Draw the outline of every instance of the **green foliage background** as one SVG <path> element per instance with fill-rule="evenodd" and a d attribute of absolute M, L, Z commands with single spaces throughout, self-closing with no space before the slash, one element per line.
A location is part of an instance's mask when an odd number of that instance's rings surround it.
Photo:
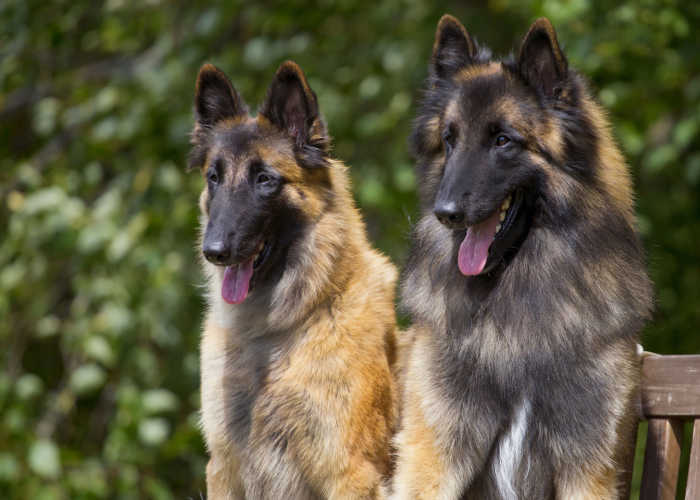
<path fill-rule="evenodd" d="M 645 347 L 663 353 L 700 352 L 700 196 L 700 45 L 700 3 L 675 0 L 622 0 L 618 2 L 497 0 L 438 4 L 427 0 L 242 2 L 85 1 L 3 0 L 0 9 L 0 385 L 0 496 L 21 499 L 108 498 L 197 498 L 204 487 L 205 452 L 198 429 L 198 340 L 202 306 L 196 247 L 197 197 L 202 181 L 196 173 L 185 174 L 195 73 L 203 62 L 213 62 L 226 71 L 250 104 L 258 104 L 278 64 L 289 57 L 301 64 L 317 94 L 335 140 L 335 154 L 352 166 L 356 195 L 376 244 L 401 264 L 407 245 L 407 230 L 416 210 L 414 178 L 405 142 L 430 53 L 436 22 L 445 11 L 457 15 L 474 35 L 502 55 L 516 46 L 534 18 L 545 14 L 554 22 L 572 64 L 588 75 L 614 123 L 616 135 L 634 171 L 642 231 L 657 292 L 656 319 L 645 331 Z"/>

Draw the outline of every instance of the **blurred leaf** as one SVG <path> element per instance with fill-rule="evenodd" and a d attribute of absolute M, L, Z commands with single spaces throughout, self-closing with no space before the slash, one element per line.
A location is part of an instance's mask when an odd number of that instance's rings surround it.
<path fill-rule="evenodd" d="M 28 464 L 33 471 L 40 476 L 49 479 L 56 479 L 61 473 L 61 463 L 58 448 L 54 442 L 49 440 L 40 440 L 34 442 L 29 449 Z"/>
<path fill-rule="evenodd" d="M 70 379 L 70 385 L 77 395 L 84 395 L 94 391 L 101 387 L 105 383 L 106 377 L 104 370 L 95 364 L 87 364 L 81 366 L 74 371 Z"/>
<path fill-rule="evenodd" d="M 88 495 L 100 498 L 107 497 L 110 490 L 104 470 L 99 460 L 90 458 L 82 463 L 77 467 L 70 470 L 67 479 L 70 487 L 76 496 L 86 496 Z"/>
<path fill-rule="evenodd" d="M 34 120 L 35 121 L 34 126 L 37 132 L 41 135 L 48 135 L 54 131 L 56 124 L 57 117 L 60 106 L 60 102 L 57 98 L 48 97 L 43 99 L 37 104 Z"/>
<path fill-rule="evenodd" d="M 139 425 L 139 437 L 144 444 L 152 446 L 157 446 L 164 442 L 168 435 L 169 431 L 169 424 L 165 419 L 159 418 L 149 418 L 142 421 Z"/>
<path fill-rule="evenodd" d="M 113 350 L 107 340 L 100 336 L 92 336 L 85 342 L 85 352 L 87 356 L 98 361 L 107 366 L 112 366 L 115 358 Z"/>
<path fill-rule="evenodd" d="M 165 389 L 155 389 L 146 391 L 142 395 L 144 411 L 148 414 L 154 414 L 173 411 L 178 408 L 178 401 L 176 396 L 171 392 Z"/>
<path fill-rule="evenodd" d="M 15 389 L 18 397 L 25 400 L 33 398 L 41 394 L 43 387 L 43 383 L 41 379 L 34 374 L 29 373 L 21 376 L 17 381 Z"/>
<path fill-rule="evenodd" d="M 0 452 L 0 482 L 7 482 L 15 480 L 18 476 L 20 471 L 18 462 L 12 454 L 4 452 Z"/>

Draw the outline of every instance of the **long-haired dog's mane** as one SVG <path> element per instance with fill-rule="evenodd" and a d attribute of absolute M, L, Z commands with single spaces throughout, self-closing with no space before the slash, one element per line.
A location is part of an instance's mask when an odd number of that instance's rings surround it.
<path fill-rule="evenodd" d="M 536 324 L 538 317 L 560 317 L 561 321 L 552 320 L 550 326 L 555 329 L 564 324 L 568 309 L 587 310 L 590 315 L 590 337 L 614 335 L 608 328 L 599 332 L 595 323 L 618 324 L 628 331 L 638 331 L 650 315 L 649 302 L 650 284 L 643 270 L 645 257 L 636 232 L 631 184 L 626 164 L 613 139 L 605 113 L 591 95 L 586 79 L 570 68 L 567 78 L 553 107 L 546 108 L 554 125 L 562 134 L 554 150 L 544 141 L 535 145 L 539 154 L 547 160 L 533 188 L 538 194 L 531 231 L 511 263 L 500 276 L 492 280 L 489 276 L 466 283 L 455 271 L 455 249 L 447 247 L 447 230 L 438 223 L 431 211 L 436 184 L 429 174 L 440 146 L 434 139 L 434 119 L 443 109 L 456 84 L 431 74 L 427 79 L 411 138 L 412 152 L 417 163 L 418 176 L 426 175 L 426 182 L 420 184 L 423 216 L 414 229 L 414 242 L 403 279 L 405 291 L 418 289 L 417 280 L 430 287 L 438 303 L 447 302 L 450 295 L 467 293 L 476 297 L 492 292 L 488 305 L 497 327 L 522 323 L 526 328 L 530 314 Z M 410 293 L 404 293 L 403 307 L 418 318 L 429 320 L 438 316 L 430 303 Z M 462 304 L 447 307 L 446 317 L 452 317 L 456 327 L 464 328 L 464 315 L 473 316 L 486 304 Z M 521 79 L 513 54 L 498 62 L 512 78 Z M 480 46 L 475 66 L 493 63 L 491 50 Z M 567 304 L 555 304 L 562 292 L 576 299 Z M 598 286 L 596 282 L 619 283 L 614 289 Z M 532 307 L 521 309 L 514 304 L 527 303 Z M 630 304 L 629 298 L 643 298 Z"/>

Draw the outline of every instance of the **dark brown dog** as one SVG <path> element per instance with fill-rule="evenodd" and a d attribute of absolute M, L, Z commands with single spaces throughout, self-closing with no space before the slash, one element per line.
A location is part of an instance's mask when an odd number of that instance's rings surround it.
<path fill-rule="evenodd" d="M 394 488 L 395 499 L 618 499 L 624 466 L 633 450 L 634 405 L 640 375 L 635 345 L 644 321 L 649 317 L 652 301 L 642 248 L 636 233 L 632 187 L 626 164 L 612 139 L 605 114 L 591 96 L 583 79 L 568 65 L 551 24 L 545 19 L 536 20 L 523 40 L 518 56 L 498 60 L 475 42 L 456 18 L 444 16 L 438 25 L 427 87 L 412 138 L 417 164 L 423 215 L 414 230 L 411 253 L 403 281 L 402 302 L 414 319 L 413 342 L 407 361 L 402 428 L 397 439 L 399 453 Z"/>

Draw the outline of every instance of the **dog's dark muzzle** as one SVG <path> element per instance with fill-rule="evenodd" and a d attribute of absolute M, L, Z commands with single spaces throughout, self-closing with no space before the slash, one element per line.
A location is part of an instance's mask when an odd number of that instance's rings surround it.
<path fill-rule="evenodd" d="M 205 258 L 210 262 L 216 265 L 227 265 L 231 258 L 231 249 L 229 244 L 222 240 L 207 241 L 205 238 L 202 249 Z"/>
<path fill-rule="evenodd" d="M 464 227 L 464 221 L 465 217 L 464 212 L 455 202 L 438 200 L 435 204 L 433 212 L 439 221 L 444 225 L 452 229 L 459 229 Z"/>

